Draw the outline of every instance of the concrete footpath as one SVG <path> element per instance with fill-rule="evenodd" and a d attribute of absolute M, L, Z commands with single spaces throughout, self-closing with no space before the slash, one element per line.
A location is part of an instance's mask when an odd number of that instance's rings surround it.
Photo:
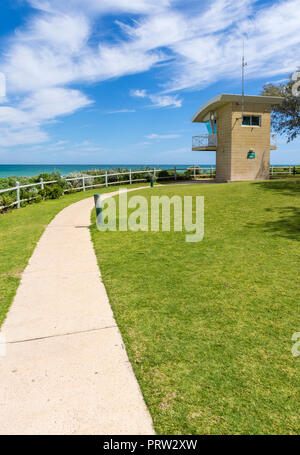
<path fill-rule="evenodd" d="M 6 338 L 7 355 L 0 357 L 0 434 L 150 434 L 154 434 L 151 418 L 145 404 L 114 318 L 100 274 L 89 232 L 90 214 L 93 207 L 93 198 L 89 198 L 71 205 L 60 212 L 45 230 L 24 272 L 15 298 L 1 332 Z M 109 193 L 106 197 L 117 193 Z"/>

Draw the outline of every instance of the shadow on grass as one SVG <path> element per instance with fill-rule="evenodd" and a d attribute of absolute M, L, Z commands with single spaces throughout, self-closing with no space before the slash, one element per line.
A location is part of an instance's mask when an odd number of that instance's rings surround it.
<path fill-rule="evenodd" d="M 260 223 L 258 224 L 254 223 L 248 224 L 248 227 L 253 228 L 262 228 L 266 232 L 272 232 L 276 235 L 282 237 L 288 238 L 293 240 L 300 241 L 300 207 L 277 207 L 270 209 L 266 209 L 267 212 L 274 213 L 280 213 L 280 218 L 275 221 L 268 221 L 262 224 Z"/>
<path fill-rule="evenodd" d="M 296 179 L 286 180 L 274 180 L 258 182 L 251 183 L 256 186 L 256 188 L 263 190 L 270 190 L 275 191 L 283 195 L 297 195 L 297 193 L 300 197 L 300 178 L 294 178 Z"/>
<path fill-rule="evenodd" d="M 265 231 L 272 232 L 278 236 L 300 241 L 300 208 L 296 206 L 289 206 L 287 207 L 275 207 L 266 209 L 267 212 L 274 213 L 278 213 L 279 219 L 275 221 L 268 221 L 260 225 L 253 223 L 247 226 L 254 228 L 260 227 Z M 252 183 L 260 190 L 267 191 L 271 191 L 276 194 L 280 195 L 293 197 L 292 202 L 295 196 L 300 196 L 300 179 L 298 178 L 288 180 L 272 180 Z"/>

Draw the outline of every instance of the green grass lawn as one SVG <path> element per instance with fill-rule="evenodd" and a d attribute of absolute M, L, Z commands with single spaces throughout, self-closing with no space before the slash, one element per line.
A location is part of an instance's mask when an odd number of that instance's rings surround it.
<path fill-rule="evenodd" d="M 93 195 L 96 191 L 103 193 L 113 191 L 119 188 L 111 185 L 110 187 L 80 192 L 65 196 L 60 199 L 54 200 L 49 200 L 36 204 L 29 205 L 18 210 L 12 210 L 5 214 L 0 214 L 0 315 L 0 326 L 5 318 L 20 281 L 21 274 L 25 268 L 33 252 L 35 246 L 45 228 L 56 214 L 65 207 L 72 203 Z M 132 185 L 133 187 L 142 185 Z"/>
<path fill-rule="evenodd" d="M 141 190 L 132 195 L 201 195 L 205 195 L 205 239 L 198 243 L 186 243 L 182 232 L 99 232 L 94 225 L 91 231 L 104 282 L 131 361 L 153 419 L 156 431 L 161 434 L 296 434 L 300 432 L 299 413 L 300 357 L 296 358 L 291 355 L 292 333 L 300 331 L 299 304 L 300 279 L 299 272 L 300 180 L 208 185 L 183 185 Z"/>

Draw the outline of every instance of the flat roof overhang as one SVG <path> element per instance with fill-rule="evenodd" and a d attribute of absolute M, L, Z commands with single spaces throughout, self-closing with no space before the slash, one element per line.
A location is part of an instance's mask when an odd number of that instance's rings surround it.
<path fill-rule="evenodd" d="M 210 112 L 214 111 L 226 104 L 233 102 L 242 103 L 242 95 L 226 94 L 220 94 L 206 102 L 194 115 L 191 120 L 193 122 L 199 122 L 204 123 L 210 120 Z M 252 95 L 246 95 L 244 98 L 245 103 L 267 104 L 274 105 L 283 103 L 284 98 L 280 97 Z"/>
<path fill-rule="evenodd" d="M 192 146 L 192 151 L 217 151 L 217 146 Z"/>

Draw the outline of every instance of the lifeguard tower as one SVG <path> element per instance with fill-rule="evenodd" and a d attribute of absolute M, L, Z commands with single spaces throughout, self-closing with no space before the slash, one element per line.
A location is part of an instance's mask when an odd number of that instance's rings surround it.
<path fill-rule="evenodd" d="M 269 179 L 270 157 L 270 150 L 276 149 L 277 134 L 271 133 L 271 105 L 282 104 L 283 98 L 279 97 L 221 94 L 211 99 L 200 108 L 192 118 L 192 122 L 206 123 L 208 134 L 199 135 L 193 137 L 192 151 L 216 151 L 216 180 L 225 182 L 246 180 Z"/>

